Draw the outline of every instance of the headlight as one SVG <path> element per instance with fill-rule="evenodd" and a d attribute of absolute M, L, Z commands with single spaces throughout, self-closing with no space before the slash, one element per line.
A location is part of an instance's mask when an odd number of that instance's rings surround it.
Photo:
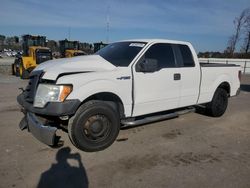
<path fill-rule="evenodd" d="M 34 102 L 34 107 L 38 107 L 42 108 L 43 107 L 49 102 L 63 102 L 66 98 L 71 92 L 72 90 L 72 86 L 64 85 L 55 85 L 43 84 L 39 84 L 36 94 Z"/>

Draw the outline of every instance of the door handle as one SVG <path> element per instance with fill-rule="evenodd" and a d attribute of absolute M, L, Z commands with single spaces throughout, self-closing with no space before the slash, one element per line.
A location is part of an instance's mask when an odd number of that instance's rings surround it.
<path fill-rule="evenodd" d="M 175 73 L 174 76 L 174 80 L 181 80 L 181 74 L 179 73 Z"/>

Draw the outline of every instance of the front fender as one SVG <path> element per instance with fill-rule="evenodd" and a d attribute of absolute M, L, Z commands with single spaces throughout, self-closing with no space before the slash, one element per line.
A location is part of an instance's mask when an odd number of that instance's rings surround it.
<path fill-rule="evenodd" d="M 73 86 L 73 90 L 69 96 L 68 95 L 67 99 L 78 99 L 82 102 L 93 95 L 104 92 L 111 93 L 119 97 L 121 100 L 124 106 L 124 112 L 126 116 L 130 116 L 131 115 L 132 103 L 132 87 L 131 80 L 102 79 L 99 79 L 91 80 L 87 82 L 81 82 L 78 77 L 78 81 L 72 80 L 70 82 Z M 56 84 L 67 84 L 66 80 L 68 80 L 64 78 L 63 79 L 59 79 Z M 82 76 L 81 79 L 85 79 Z"/>

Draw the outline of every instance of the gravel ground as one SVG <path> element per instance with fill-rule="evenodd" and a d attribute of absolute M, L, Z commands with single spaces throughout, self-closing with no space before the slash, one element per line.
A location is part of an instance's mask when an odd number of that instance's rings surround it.
<path fill-rule="evenodd" d="M 0 58 L 0 75 L 3 74 L 7 75 L 11 75 L 12 73 L 12 66 L 11 66 L 14 62 L 15 58 L 11 57 L 7 57 L 3 58 Z"/>
<path fill-rule="evenodd" d="M 10 64 L 14 63 L 15 58 L 13 57 L 3 57 L 5 58 L 0 58 L 0 65 L 12 65 Z"/>
<path fill-rule="evenodd" d="M 244 76 L 242 82 L 242 90 L 239 96 L 230 99 L 228 110 L 222 118 L 212 118 L 196 113 L 187 114 L 175 119 L 168 120 L 129 129 L 121 130 L 117 141 L 109 148 L 101 152 L 87 153 L 76 149 L 70 142 L 66 134 L 59 131 L 64 141 L 64 146 L 57 148 L 51 148 L 42 144 L 26 131 L 19 130 L 18 124 L 23 115 L 20 111 L 15 98 L 19 92 L 17 88 L 26 86 L 27 81 L 22 81 L 15 77 L 11 76 L 0 75 L 0 125 L 2 129 L 0 136 L 0 187 L 89 187 L 159 187 L 177 187 L 204 188 L 208 187 L 219 188 L 250 188 L 250 182 L 250 76 Z"/>

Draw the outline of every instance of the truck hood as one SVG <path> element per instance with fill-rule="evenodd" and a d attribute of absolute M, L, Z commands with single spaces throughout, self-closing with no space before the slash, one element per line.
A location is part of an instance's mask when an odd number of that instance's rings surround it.
<path fill-rule="evenodd" d="M 53 60 L 48 61 L 41 64 L 34 69 L 34 71 L 41 70 L 44 72 L 43 79 L 54 80 L 56 80 L 59 75 L 62 74 L 68 74 L 76 72 L 76 73 L 85 72 L 92 72 L 109 71 L 114 70 L 116 67 L 98 55 L 87 55 L 85 56 L 80 56 L 69 58 L 65 58 Z"/>

